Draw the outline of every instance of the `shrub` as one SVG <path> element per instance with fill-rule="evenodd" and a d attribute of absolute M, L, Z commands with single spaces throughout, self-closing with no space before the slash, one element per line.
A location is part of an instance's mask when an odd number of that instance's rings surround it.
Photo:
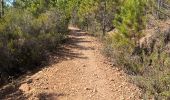
<path fill-rule="evenodd" d="M 107 55 L 108 56 L 112 59 L 117 66 L 122 66 L 120 67 L 126 71 L 124 72 L 126 72 L 132 76 L 132 78 L 137 85 L 142 88 L 144 93 L 143 98 L 148 99 L 152 97 L 154 97 L 154 99 L 169 99 L 170 97 L 169 90 L 170 92 L 170 83 L 169 78 L 170 78 L 169 74 L 170 68 L 169 69 L 170 64 L 170 60 L 169 53 L 166 51 L 168 43 L 164 40 L 168 37 L 167 33 L 155 33 L 155 38 L 153 38 L 157 41 L 155 43 L 152 51 L 146 52 L 145 48 L 141 48 L 135 45 L 134 41 L 130 40 L 122 35 L 115 32 L 112 36 L 108 36 L 105 40 L 105 45 L 104 50 Z"/>
<path fill-rule="evenodd" d="M 66 37 L 68 23 L 66 18 L 65 16 L 61 14 L 61 12 L 54 10 L 49 10 L 41 14 L 37 17 L 38 16 L 33 16 L 29 11 L 16 9 L 11 9 L 0 21 L 0 53 L 1 51 L 0 58 L 0 76 L 6 77 L 4 78 L 0 77 L 1 82 L 2 81 L 6 81 L 8 80 L 8 76 L 18 76 L 18 75 L 26 72 L 29 70 L 34 70 L 36 66 L 40 66 L 42 63 L 42 61 L 46 61 L 47 56 L 46 52 L 51 51 L 57 48 L 59 45 Z"/>

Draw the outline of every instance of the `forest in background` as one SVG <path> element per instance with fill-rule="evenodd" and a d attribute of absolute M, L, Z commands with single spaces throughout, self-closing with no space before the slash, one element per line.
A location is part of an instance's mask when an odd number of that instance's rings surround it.
<path fill-rule="evenodd" d="M 170 69 L 170 53 L 168 52 L 169 48 L 170 34 L 170 30 L 169 26 L 164 32 L 159 26 L 159 24 L 167 22 L 170 16 L 170 0 L 14 0 L 10 5 L 5 4 L 11 0 L 1 0 L 0 25 L 0 83 L 8 83 L 14 76 L 17 77 L 25 73 L 30 70 L 32 70 L 41 65 L 48 59 L 48 52 L 50 52 L 57 49 L 67 37 L 68 33 L 68 26 L 71 25 L 76 26 L 96 36 L 102 37 L 102 41 L 104 44 L 103 52 L 111 59 L 113 63 L 125 70 L 132 78 L 133 81 L 141 88 L 142 88 L 144 93 L 143 98 L 149 98 L 153 95 L 155 99 L 170 99 L 170 77 L 169 73 Z M 149 34 L 144 30 L 149 30 L 154 28 L 152 36 L 146 39 L 147 43 L 141 41 L 142 38 L 146 38 Z"/>

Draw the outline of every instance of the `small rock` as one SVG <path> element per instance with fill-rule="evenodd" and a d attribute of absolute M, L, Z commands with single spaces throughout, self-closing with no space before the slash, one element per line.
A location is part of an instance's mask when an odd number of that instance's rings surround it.
<path fill-rule="evenodd" d="M 26 92 L 30 91 L 30 88 L 28 84 L 27 83 L 23 83 L 25 84 L 22 84 L 19 88 L 21 91 Z"/>
<path fill-rule="evenodd" d="M 107 62 L 105 61 L 102 63 L 107 64 Z"/>
<path fill-rule="evenodd" d="M 37 81 L 41 79 L 38 77 L 36 77 L 35 80 L 37 80 Z"/>
<path fill-rule="evenodd" d="M 31 72 L 29 71 L 27 71 L 26 74 L 31 74 Z M 28 75 L 28 77 L 29 77 L 29 76 Z"/>
<path fill-rule="evenodd" d="M 112 68 L 113 67 L 117 65 L 114 63 L 111 64 Z"/>
<path fill-rule="evenodd" d="M 59 58 L 55 56 L 52 58 L 56 59 Z"/>
<path fill-rule="evenodd" d="M 86 67 L 86 65 L 83 65 L 83 67 Z"/>
<path fill-rule="evenodd" d="M 48 90 L 50 88 L 46 87 L 43 87 L 43 89 Z"/>
<path fill-rule="evenodd" d="M 85 90 L 91 90 L 91 88 L 85 88 Z"/>
<path fill-rule="evenodd" d="M 69 60 L 72 59 L 68 57 L 65 59 Z"/>
<path fill-rule="evenodd" d="M 32 78 L 31 80 L 30 78 L 27 82 L 27 84 L 29 84 L 33 82 Z"/>
<path fill-rule="evenodd" d="M 116 81 L 114 79 L 110 79 L 110 81 Z"/>
<path fill-rule="evenodd" d="M 96 93 L 97 91 L 97 89 L 93 89 L 93 92 Z"/>

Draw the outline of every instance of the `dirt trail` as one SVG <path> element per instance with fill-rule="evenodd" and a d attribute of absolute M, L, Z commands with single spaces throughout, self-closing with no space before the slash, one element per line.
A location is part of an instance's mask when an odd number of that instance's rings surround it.
<path fill-rule="evenodd" d="M 65 57 L 66 59 L 62 61 L 52 65 L 49 67 L 44 69 L 33 75 L 29 77 L 30 82 L 24 86 L 19 88 L 26 88 L 25 92 L 23 92 L 25 96 L 26 96 L 28 100 L 138 100 L 140 95 L 140 91 L 136 86 L 131 83 L 128 82 L 128 79 L 125 73 L 112 66 L 100 53 L 101 45 L 95 38 L 84 33 L 73 31 L 73 32 L 70 36 L 71 40 L 68 42 L 71 42 L 65 46 L 69 50 L 69 54 L 68 52 L 64 52 L 66 56 Z"/>

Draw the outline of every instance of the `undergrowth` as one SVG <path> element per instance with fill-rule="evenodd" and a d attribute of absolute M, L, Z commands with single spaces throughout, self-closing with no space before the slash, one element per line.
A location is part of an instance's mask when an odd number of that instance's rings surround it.
<path fill-rule="evenodd" d="M 30 70 L 34 70 L 37 67 L 43 64 L 43 62 L 47 62 L 47 52 L 49 52 L 55 50 L 59 45 L 66 37 L 68 30 L 67 31 L 68 25 L 68 21 L 64 15 L 60 14 L 61 12 L 57 10 L 52 9 L 38 15 L 39 16 L 35 16 L 27 10 L 13 9 L 9 11 L 8 11 L 5 16 L 1 19 L 0 20 L 0 69 L 0 82 L 3 83 L 8 83 L 9 79 L 9 77 L 18 76 L 21 74 L 25 73 Z"/>
<path fill-rule="evenodd" d="M 166 99 L 166 100 L 170 99 L 170 73 L 169 75 L 170 69 L 170 54 L 166 51 L 167 47 L 167 41 L 165 44 L 165 39 L 167 38 L 160 34 L 164 34 L 162 33 L 158 33 L 159 38 L 156 38 L 156 43 L 155 43 L 152 51 L 149 50 L 151 49 L 140 47 L 137 45 L 135 45 L 134 41 L 124 37 L 121 35 L 117 33 L 113 33 L 113 34 L 106 37 L 104 50 L 105 54 L 111 58 L 114 63 L 115 64 L 125 70 L 125 72 L 129 74 L 132 78 L 134 83 L 135 83 L 143 90 L 143 94 L 142 98 L 145 99 L 149 99 L 153 98 L 156 100 L 161 100 Z"/>

